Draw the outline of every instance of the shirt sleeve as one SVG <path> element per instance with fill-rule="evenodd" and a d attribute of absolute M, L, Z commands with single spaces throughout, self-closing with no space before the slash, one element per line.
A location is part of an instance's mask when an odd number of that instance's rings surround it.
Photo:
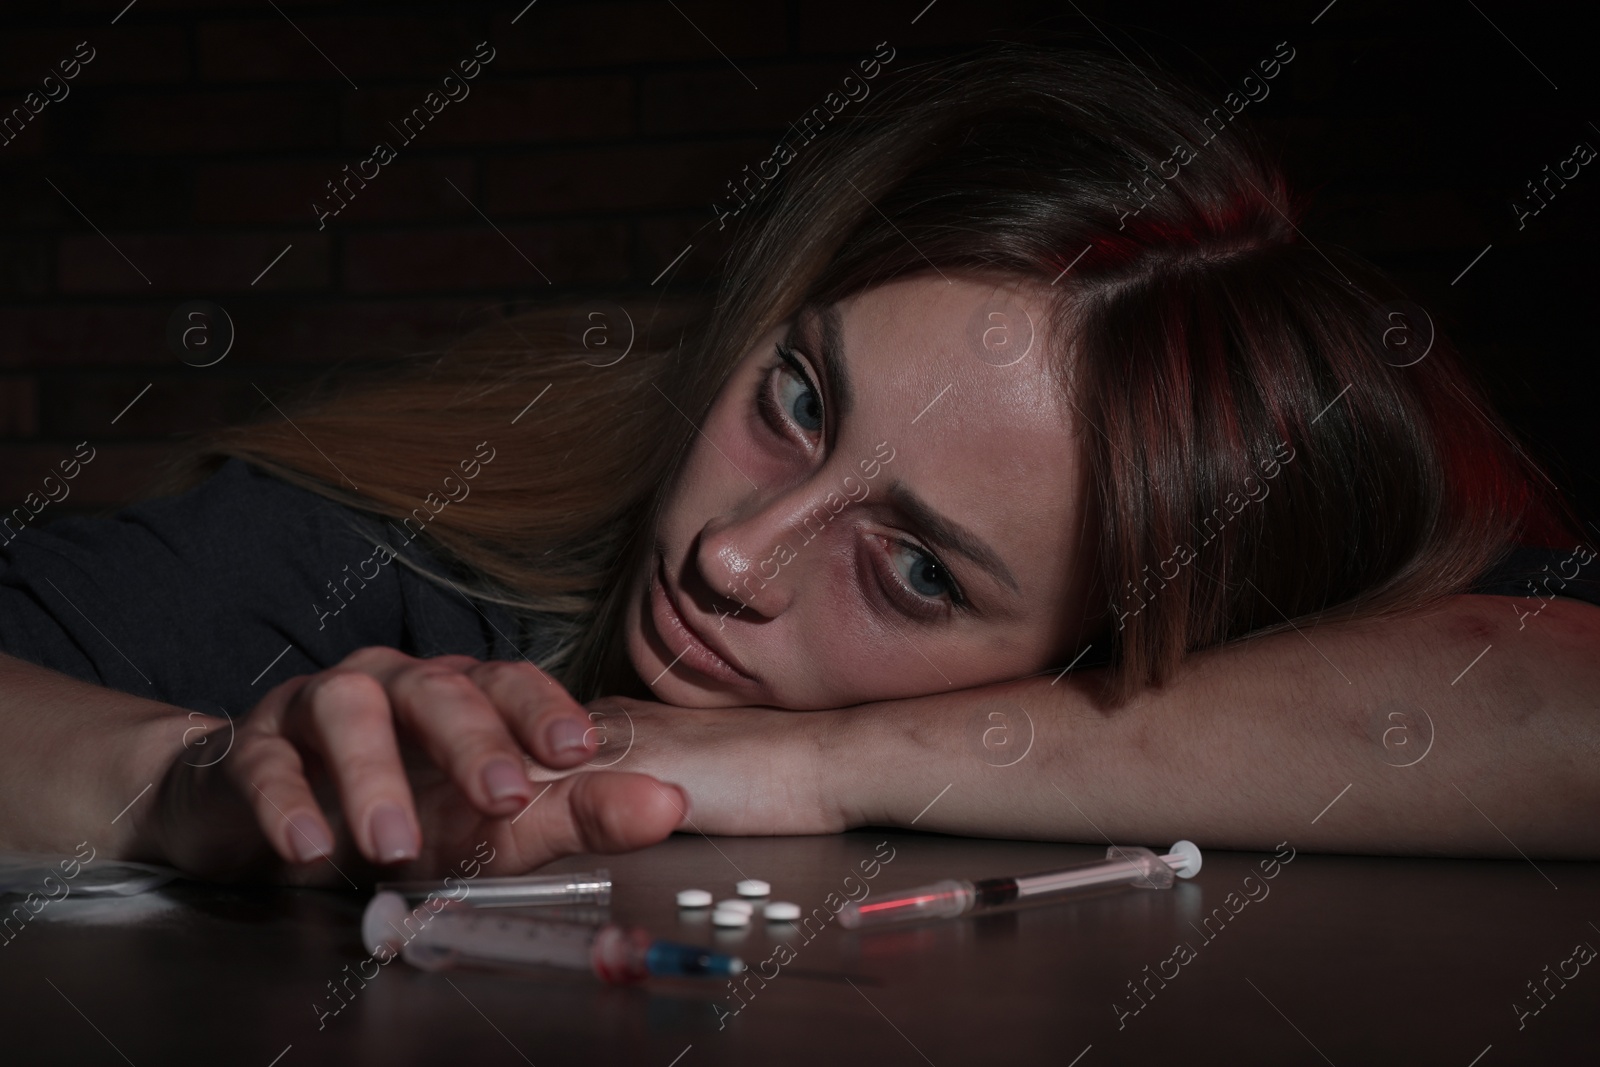
<path fill-rule="evenodd" d="M 1520 598 L 1511 602 L 1511 607 L 1520 614 L 1536 613 L 1542 604 L 1555 596 L 1563 596 L 1600 605 L 1600 563 L 1596 563 L 1596 551 L 1581 544 L 1569 550 L 1526 546 L 1517 548 L 1500 564 L 1484 575 L 1469 592 L 1476 594 Z"/>
<path fill-rule="evenodd" d="M 1523 546 L 1514 549 L 1507 558 L 1481 576 L 1466 593 L 1507 597 L 1509 607 L 1522 617 L 1537 613 L 1545 602 L 1555 596 L 1564 596 L 1600 606 L 1600 567 L 1595 550 L 1579 545 L 1570 550 Z M 1108 666 L 1110 660 L 1109 649 L 1097 649 L 1091 645 L 1070 666 L 1076 671 Z"/>
<path fill-rule="evenodd" d="M 444 568 L 397 527 L 280 480 L 238 459 L 228 459 L 211 477 L 187 492 L 134 504 L 106 518 L 63 518 L 40 528 L 28 527 L 0 546 L 0 651 L 87 681 L 209 714 L 243 715 L 273 686 L 291 677 L 325 669 L 364 645 L 385 645 L 419 656 L 462 653 L 482 658 L 517 658 L 514 621 L 502 607 L 476 605 L 455 587 L 431 581 L 404 565 L 394 552 L 435 573 Z"/>

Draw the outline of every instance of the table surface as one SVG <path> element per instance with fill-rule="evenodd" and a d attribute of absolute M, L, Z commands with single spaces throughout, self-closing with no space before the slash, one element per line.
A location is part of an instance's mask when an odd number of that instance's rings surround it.
<path fill-rule="evenodd" d="M 1494 1065 L 1596 1063 L 1600 967 L 1584 965 L 1600 938 L 1600 864 L 1371 858 L 1298 854 L 1274 867 L 1271 854 L 1208 852 L 1201 875 L 1168 891 L 1127 889 L 1082 900 L 868 933 L 844 931 L 830 913 L 844 897 L 911 887 L 942 878 L 1017 874 L 1101 858 L 1104 848 L 869 830 L 821 838 L 709 838 L 681 835 L 631 856 L 566 858 L 549 871 L 610 868 L 616 887 L 610 915 L 668 938 L 736 951 L 752 966 L 736 998 L 725 981 L 663 980 L 640 987 L 607 987 L 583 974 L 508 975 L 369 964 L 358 931 L 364 895 L 180 884 L 117 901 L 70 897 L 44 907 L 0 948 L 0 1063 L 219 1064 L 288 1067 L 316 1064 L 633 1064 L 680 1067 L 720 1064 L 1045 1064 L 1080 1067 L 1145 1063 Z M 805 930 L 757 922 L 736 932 L 679 917 L 673 893 L 694 885 L 726 897 L 741 875 L 770 880 L 774 894 L 820 916 Z"/>

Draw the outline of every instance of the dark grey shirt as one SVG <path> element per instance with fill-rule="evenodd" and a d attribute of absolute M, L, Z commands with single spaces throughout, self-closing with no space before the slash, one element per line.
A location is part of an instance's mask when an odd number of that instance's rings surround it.
<path fill-rule="evenodd" d="M 391 646 L 418 657 L 458 653 L 484 658 L 517 658 L 517 628 L 504 608 L 474 606 L 462 593 L 422 577 L 362 536 L 357 524 L 430 571 L 450 573 L 402 529 L 277 479 L 237 459 L 227 460 L 211 478 L 184 493 L 137 503 L 105 518 L 62 518 L 41 528 L 29 527 L 0 547 L 0 651 L 90 682 L 194 710 L 239 715 L 249 711 L 271 687 L 295 675 L 324 670 L 366 644 Z"/>

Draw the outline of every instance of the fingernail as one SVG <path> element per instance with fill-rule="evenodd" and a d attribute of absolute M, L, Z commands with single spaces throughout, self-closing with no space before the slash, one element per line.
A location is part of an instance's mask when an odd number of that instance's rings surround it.
<path fill-rule="evenodd" d="M 689 796 L 682 787 L 674 786 L 678 794 L 680 802 L 679 805 L 683 822 L 687 823 L 689 819 L 691 810 L 691 804 Z"/>
<path fill-rule="evenodd" d="M 380 862 L 393 862 L 415 858 L 418 853 L 418 847 L 409 821 L 403 810 L 390 801 L 378 805 L 371 814 L 369 823 L 370 831 Z"/>
<path fill-rule="evenodd" d="M 550 724 L 546 731 L 547 741 L 555 755 L 587 750 L 589 746 L 586 739 L 587 729 L 578 722 L 570 718 L 559 718 Z"/>
<path fill-rule="evenodd" d="M 526 774 L 523 769 L 507 759 L 495 759 L 485 766 L 482 773 L 482 780 L 485 788 L 493 800 L 499 801 L 514 797 L 520 800 L 527 800 L 530 791 Z"/>
<path fill-rule="evenodd" d="M 302 813 L 290 818 L 291 834 L 291 846 L 299 862 L 306 863 L 331 853 L 333 847 L 326 830 L 322 827 L 319 821 L 309 814 Z"/>

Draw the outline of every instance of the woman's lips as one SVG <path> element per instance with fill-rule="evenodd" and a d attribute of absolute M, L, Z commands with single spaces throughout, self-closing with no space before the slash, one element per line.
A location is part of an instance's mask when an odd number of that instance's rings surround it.
<path fill-rule="evenodd" d="M 658 565 L 650 584 L 650 605 L 652 621 L 669 654 L 675 656 L 672 664 L 689 668 L 709 678 L 728 684 L 748 685 L 755 680 L 737 666 L 731 657 L 717 650 L 688 623 L 669 592 L 663 560 L 658 557 Z"/>

